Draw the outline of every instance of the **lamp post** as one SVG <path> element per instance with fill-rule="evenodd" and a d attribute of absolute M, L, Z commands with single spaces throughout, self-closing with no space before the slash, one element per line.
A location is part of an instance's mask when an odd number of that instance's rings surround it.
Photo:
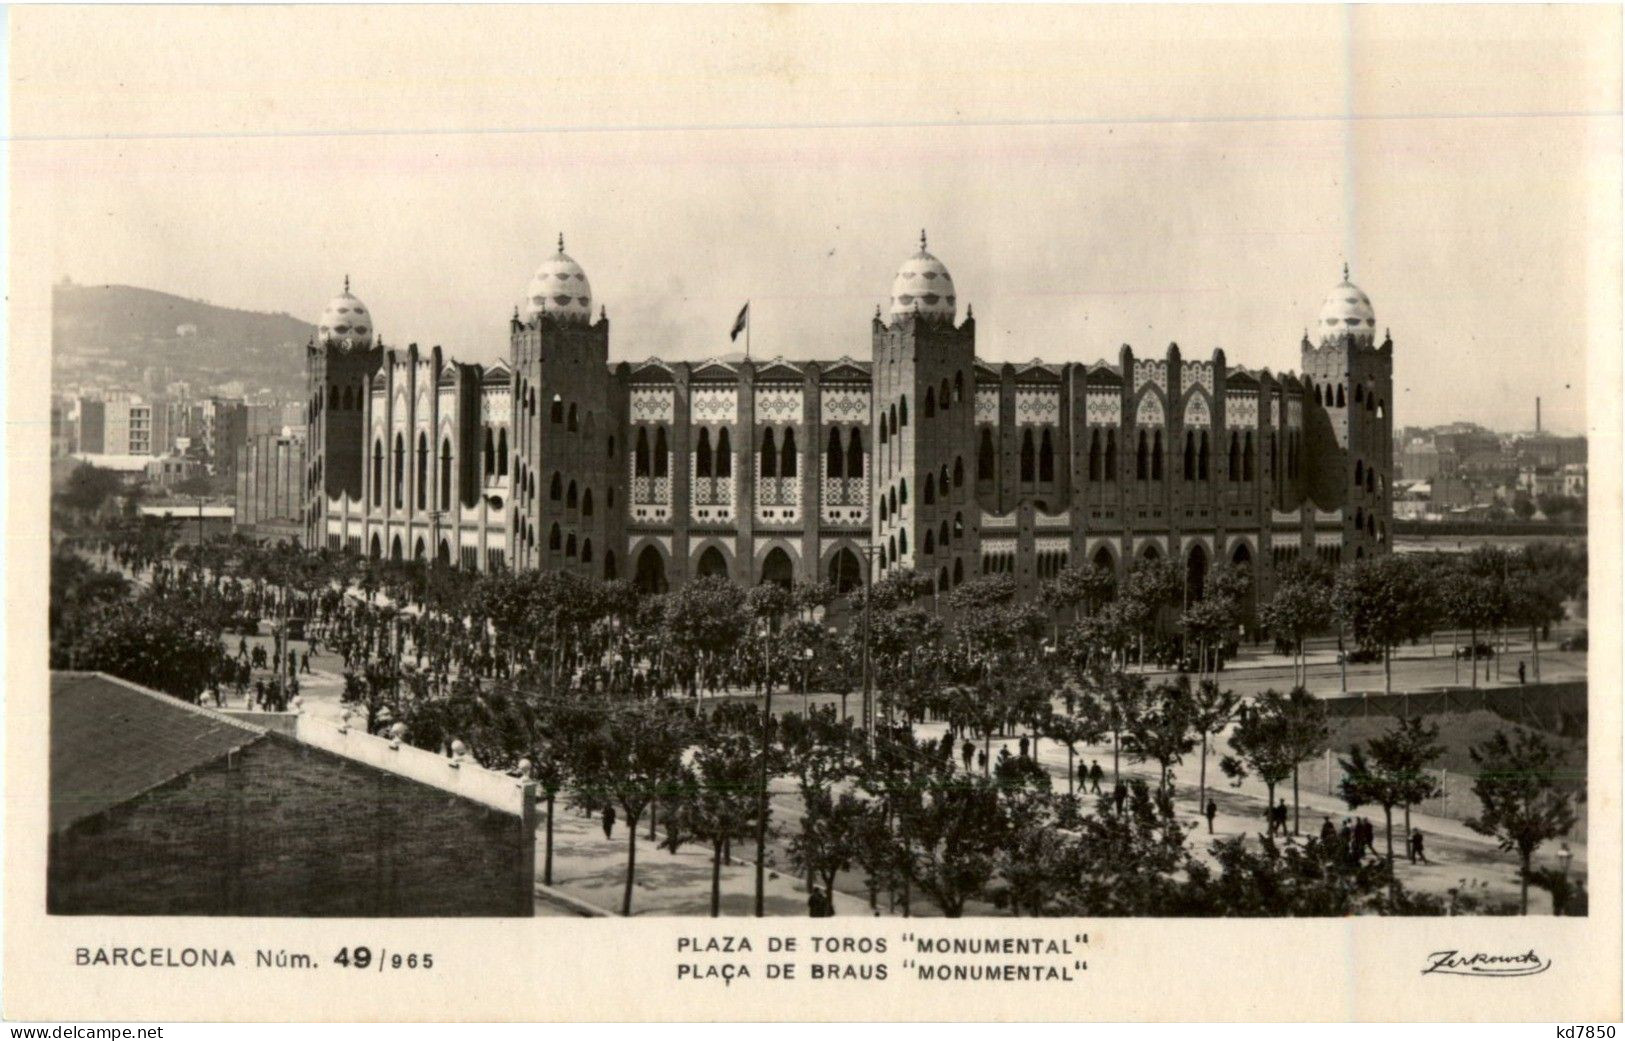
<path fill-rule="evenodd" d="M 768 796 L 768 766 L 771 729 L 771 679 L 767 672 L 767 650 L 770 626 L 764 619 L 758 630 L 763 641 L 763 682 L 764 696 L 759 774 L 758 815 L 756 840 L 755 889 L 754 915 L 759 918 L 764 916 L 765 868 L 765 844 L 767 824 Z"/>
<path fill-rule="evenodd" d="M 868 755 L 873 758 L 875 744 L 874 713 L 870 648 L 870 593 L 873 582 L 873 570 L 872 563 L 878 548 L 870 541 L 859 548 L 864 561 L 864 590 L 862 624 L 862 680 L 863 684 L 862 707 L 862 726 L 865 733 Z"/>
<path fill-rule="evenodd" d="M 1565 913 L 1568 894 L 1568 880 L 1573 854 L 1567 843 L 1562 843 L 1557 854 L 1560 865 L 1562 884 L 1560 888 L 1561 899 L 1555 899 L 1559 895 L 1554 893 L 1554 915 L 1561 915 Z"/>
<path fill-rule="evenodd" d="M 809 710 L 809 676 L 811 663 L 814 657 L 813 647 L 808 646 L 802 649 L 803 669 L 803 697 L 802 716 L 807 717 Z"/>

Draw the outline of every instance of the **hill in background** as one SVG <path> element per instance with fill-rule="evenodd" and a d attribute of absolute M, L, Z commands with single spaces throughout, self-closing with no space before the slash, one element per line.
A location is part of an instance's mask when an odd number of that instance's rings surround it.
<path fill-rule="evenodd" d="M 54 287 L 52 298 L 53 377 L 58 388 L 141 389 L 149 369 L 155 370 L 159 389 L 171 381 L 187 381 L 199 396 L 215 386 L 241 381 L 244 392 L 297 400 L 303 397 L 304 369 L 303 348 L 314 332 L 313 325 L 286 314 L 264 313 L 219 306 L 153 290 L 123 285 L 78 285 L 65 280 Z"/>

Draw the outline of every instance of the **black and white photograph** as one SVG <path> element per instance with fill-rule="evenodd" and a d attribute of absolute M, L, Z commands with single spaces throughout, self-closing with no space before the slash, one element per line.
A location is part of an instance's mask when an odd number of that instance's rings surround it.
<path fill-rule="evenodd" d="M 680 919 L 695 938 L 816 917 L 846 935 L 1025 919 L 1111 936 L 1115 919 L 1579 919 L 1618 916 L 1618 660 L 1593 698 L 1592 638 L 1616 656 L 1617 561 L 1618 447 L 1619 402 L 1596 414 L 1599 373 L 1618 373 L 1617 207 L 1620 73 L 1567 41 L 1618 38 L 1618 9 L 1097 9 L 1026 10 L 971 8 L 829 9 L 278 8 L 43 11 L 14 25 L 12 178 L 35 296 L 32 387 L 34 511 L 33 592 L 9 591 L 8 635 L 34 624 L 40 672 L 5 698 L 40 723 L 38 928 L 93 921 L 550 919 L 597 944 L 627 919 Z M 76 60 L 36 34 L 106 25 Z M 884 988 L 884 959 L 829 971 Z"/>

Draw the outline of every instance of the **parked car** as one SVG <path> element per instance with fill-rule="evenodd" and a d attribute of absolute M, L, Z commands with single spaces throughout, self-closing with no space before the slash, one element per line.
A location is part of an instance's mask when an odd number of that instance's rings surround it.
<path fill-rule="evenodd" d="M 1559 646 L 1562 651 L 1588 651 L 1588 633 L 1585 629 L 1581 631 L 1563 640 Z"/>
<path fill-rule="evenodd" d="M 1372 647 L 1359 647 L 1347 653 L 1347 662 L 1351 664 L 1371 663 L 1383 661 L 1383 653 L 1380 648 Z"/>
<path fill-rule="evenodd" d="M 1458 658 L 1471 659 L 1486 659 L 1495 657 L 1494 647 L 1488 643 L 1480 642 L 1473 645 L 1464 645 L 1455 649 L 1454 656 Z"/>

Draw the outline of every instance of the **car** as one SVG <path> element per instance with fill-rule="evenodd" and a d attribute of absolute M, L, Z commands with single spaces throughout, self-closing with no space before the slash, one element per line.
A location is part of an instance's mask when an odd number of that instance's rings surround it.
<path fill-rule="evenodd" d="M 1454 654 L 1455 658 L 1474 659 L 1486 659 L 1495 657 L 1495 650 L 1489 643 L 1480 642 L 1473 645 L 1464 645 L 1455 649 Z"/>
<path fill-rule="evenodd" d="M 1588 634 L 1586 630 L 1581 631 L 1565 639 L 1560 643 L 1559 648 L 1565 651 L 1588 651 Z"/>
<path fill-rule="evenodd" d="M 1382 649 L 1373 647 L 1359 647 L 1347 653 L 1346 659 L 1349 664 L 1373 663 L 1382 661 L 1383 657 Z"/>

